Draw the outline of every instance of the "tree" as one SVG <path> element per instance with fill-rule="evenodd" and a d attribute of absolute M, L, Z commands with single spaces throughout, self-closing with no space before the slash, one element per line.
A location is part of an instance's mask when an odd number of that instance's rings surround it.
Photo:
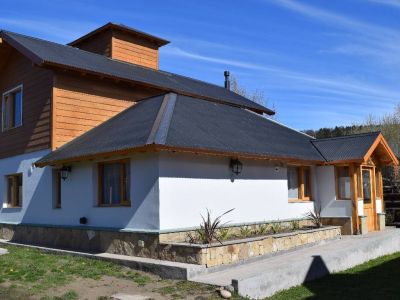
<path fill-rule="evenodd" d="M 263 91 L 259 89 L 254 90 L 250 92 L 247 88 L 241 85 L 238 81 L 236 77 L 231 75 L 230 82 L 231 91 L 232 91 L 254 102 L 264 106 L 268 108 L 268 101 Z M 275 107 L 273 103 L 271 109 L 276 112 Z"/>

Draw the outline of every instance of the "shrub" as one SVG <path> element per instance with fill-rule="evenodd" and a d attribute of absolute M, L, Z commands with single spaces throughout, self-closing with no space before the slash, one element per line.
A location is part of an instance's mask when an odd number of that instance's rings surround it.
<path fill-rule="evenodd" d="M 321 207 L 319 206 L 318 206 L 314 208 L 314 211 L 309 211 L 306 216 L 308 220 L 309 220 L 313 223 L 315 227 L 319 228 L 322 227 Z"/>
<path fill-rule="evenodd" d="M 261 224 L 258 226 L 257 233 L 258 234 L 262 235 L 267 233 L 268 229 L 268 225 L 266 224 Z"/>
<path fill-rule="evenodd" d="M 300 228 L 300 221 L 298 220 L 292 220 L 291 223 L 291 229 L 294 230 L 299 230 Z"/>
<path fill-rule="evenodd" d="M 219 228 L 218 233 L 219 239 L 222 240 L 227 240 L 229 239 L 231 235 L 230 228 L 226 228 L 227 227 L 223 228 Z"/>
<path fill-rule="evenodd" d="M 243 237 L 247 237 L 251 235 L 252 233 L 251 227 L 246 225 L 247 226 L 244 226 L 240 227 L 240 236 Z"/>
<path fill-rule="evenodd" d="M 221 227 L 221 220 L 223 216 L 229 213 L 235 209 L 230 209 L 214 219 L 212 219 L 211 215 L 211 211 L 207 209 L 207 216 L 205 217 L 201 214 L 202 219 L 202 223 L 200 225 L 200 229 L 197 230 L 195 236 L 189 233 L 188 238 L 190 243 L 194 243 L 199 242 L 209 244 L 216 240 L 222 244 L 222 243 L 219 237 L 219 230 Z M 223 225 L 227 223 L 222 224 Z"/>
<path fill-rule="evenodd" d="M 272 223 L 270 229 L 271 227 L 271 231 L 274 235 L 275 234 L 282 232 L 283 229 L 281 223 L 279 222 L 275 222 L 277 223 Z"/>

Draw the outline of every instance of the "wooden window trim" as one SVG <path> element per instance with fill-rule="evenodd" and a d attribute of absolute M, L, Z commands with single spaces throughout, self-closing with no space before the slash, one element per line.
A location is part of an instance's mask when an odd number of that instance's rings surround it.
<path fill-rule="evenodd" d="M 312 181 L 311 171 L 311 167 L 309 166 L 293 166 L 291 165 L 287 167 L 297 168 L 298 178 L 298 198 L 290 198 L 288 199 L 289 203 L 306 202 L 312 202 L 312 185 L 311 181 Z M 305 185 L 304 180 L 304 176 L 305 170 L 309 170 L 310 177 L 308 181 L 308 184 L 309 196 L 305 196 L 304 193 L 305 190 L 304 185 Z"/>
<path fill-rule="evenodd" d="M 350 187 L 350 197 L 346 198 L 344 198 L 340 197 L 339 184 L 339 168 L 348 167 L 349 172 L 349 176 L 350 184 L 351 185 L 351 175 L 350 166 L 346 165 L 338 165 L 336 166 L 335 167 L 335 187 L 336 197 L 336 201 L 347 201 L 351 200 L 351 186 Z"/>
<path fill-rule="evenodd" d="M 21 173 L 17 173 L 13 174 L 10 174 L 6 175 L 6 185 L 7 189 L 6 198 L 7 208 L 22 208 L 23 202 L 23 200 L 22 195 L 19 195 L 20 192 L 23 193 L 22 189 L 23 185 L 23 174 Z M 10 178 L 13 182 L 11 189 L 13 189 L 12 194 L 11 196 L 10 193 L 10 189 L 9 182 Z M 18 180 L 20 176 L 22 182 L 21 187 L 21 191 L 18 190 L 19 185 L 18 184 Z M 18 200 L 16 195 L 21 196 L 21 201 Z"/>
<path fill-rule="evenodd" d="M 98 198 L 97 207 L 131 207 L 131 201 L 126 198 L 125 191 L 125 183 L 126 168 L 127 164 L 129 166 L 129 162 L 128 158 L 123 160 L 106 161 L 98 163 Z M 118 203 L 114 204 L 107 204 L 103 203 L 104 199 L 103 190 L 103 181 L 104 165 L 108 164 L 121 164 L 120 173 L 121 171 L 120 182 L 120 193 L 123 200 Z"/>
<path fill-rule="evenodd" d="M 2 95 L 1 110 L 2 110 L 1 115 L 1 119 L 2 123 L 1 128 L 2 126 L 2 132 L 8 131 L 17 128 L 21 127 L 23 124 L 23 84 L 21 84 L 9 90 L 5 91 Z M 6 128 L 5 125 L 5 100 L 7 96 L 13 93 L 14 93 L 18 91 L 22 92 L 21 93 L 21 99 L 22 103 L 21 108 L 21 124 L 17 126 L 11 126 Z M 14 117 L 15 111 L 11 114 L 14 119 Z M 12 122 L 15 123 L 15 120 Z"/>

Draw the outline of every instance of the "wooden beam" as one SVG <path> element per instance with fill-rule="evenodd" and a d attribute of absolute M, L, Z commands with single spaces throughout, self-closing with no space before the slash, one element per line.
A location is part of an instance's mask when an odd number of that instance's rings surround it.
<path fill-rule="evenodd" d="M 358 233 L 359 229 L 358 207 L 358 189 L 357 185 L 358 181 L 356 169 L 356 165 L 352 163 L 349 167 L 351 182 L 350 187 L 351 185 L 351 191 L 352 211 L 353 235 L 354 234 Z"/>

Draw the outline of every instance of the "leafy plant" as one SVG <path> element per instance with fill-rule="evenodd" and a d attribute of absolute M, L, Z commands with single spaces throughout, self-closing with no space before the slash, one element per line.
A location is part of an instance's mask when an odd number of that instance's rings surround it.
<path fill-rule="evenodd" d="M 319 228 L 322 227 L 321 207 L 320 206 L 316 206 L 314 209 L 314 211 L 309 211 L 306 216 L 308 220 L 309 220 L 313 223 L 315 227 Z"/>
<path fill-rule="evenodd" d="M 300 221 L 298 220 L 292 220 L 291 223 L 291 229 L 294 230 L 299 230 L 300 228 Z"/>
<path fill-rule="evenodd" d="M 270 228 L 271 228 L 272 233 L 275 234 L 282 232 L 283 229 L 281 223 L 279 222 L 275 222 L 277 223 L 272 223 Z"/>
<path fill-rule="evenodd" d="M 268 229 L 268 225 L 266 224 L 261 224 L 258 226 L 257 233 L 258 234 L 262 235 L 267 233 Z"/>
<path fill-rule="evenodd" d="M 252 232 L 251 227 L 246 225 L 247 226 L 244 226 L 240 227 L 240 236 L 242 237 L 246 237 L 250 236 Z"/>
<path fill-rule="evenodd" d="M 223 216 L 233 211 L 235 209 L 231 209 L 225 212 L 213 220 L 211 216 L 211 211 L 207 209 L 207 215 L 205 218 L 202 214 L 201 216 L 203 221 L 200 225 L 200 228 L 197 232 L 200 241 L 204 243 L 210 244 L 215 240 L 216 240 L 222 244 L 222 243 L 218 235 L 219 230 L 221 226 L 221 222 Z M 227 223 L 223 223 L 222 225 L 224 225 Z"/>
<path fill-rule="evenodd" d="M 224 228 L 219 228 L 218 233 L 220 240 L 227 240 L 229 239 L 231 235 L 230 228 L 226 228 L 226 227 Z"/>

